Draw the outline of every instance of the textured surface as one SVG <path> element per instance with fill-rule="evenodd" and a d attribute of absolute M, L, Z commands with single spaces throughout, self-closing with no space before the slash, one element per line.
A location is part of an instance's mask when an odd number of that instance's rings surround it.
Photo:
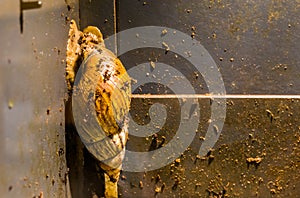
<path fill-rule="evenodd" d="M 84 25 L 95 25 L 106 31 L 105 36 L 113 35 L 115 26 L 120 31 L 130 28 L 149 25 L 166 26 L 179 30 L 199 40 L 211 55 L 219 67 L 224 80 L 227 94 L 299 94 L 299 21 L 299 0 L 281 1 L 206 0 L 202 1 L 196 0 L 185 1 L 179 0 L 153 1 L 125 0 L 117 1 L 117 24 L 113 24 L 113 10 L 106 1 L 87 1 L 81 1 L 81 20 Z M 121 197 L 278 197 L 296 197 L 300 194 L 299 163 L 300 154 L 299 147 L 299 100 L 275 99 L 228 99 L 227 104 L 227 117 L 221 136 L 210 155 L 200 159 L 197 155 L 207 129 L 211 111 L 209 99 L 199 100 L 201 112 L 198 131 L 192 144 L 180 158 L 173 163 L 161 169 L 144 173 L 123 172 L 122 179 L 119 183 Z M 147 151 L 154 149 L 165 139 L 165 145 L 173 138 L 179 123 L 179 105 L 176 99 L 132 99 L 131 115 L 137 123 L 144 124 L 150 123 L 149 109 L 152 104 L 159 102 L 164 104 L 168 113 L 166 123 L 156 137 L 142 138 L 131 136 L 127 146 L 128 150 L 141 151 Z M 165 50 L 149 49 L 137 49 L 121 56 L 121 59 L 127 70 L 143 62 L 163 62 L 172 66 L 182 72 L 195 88 L 197 93 L 207 93 L 208 89 L 200 74 L 195 73 L 195 68 L 180 57 L 176 58 L 172 52 L 165 54 Z M 166 90 L 159 85 L 150 84 L 141 88 L 134 93 L 162 93 Z"/>
<path fill-rule="evenodd" d="M 178 161 L 158 170 L 145 173 L 123 173 L 122 188 L 122 197 L 272 197 L 287 197 L 298 196 L 300 192 L 299 164 L 300 155 L 299 146 L 299 100 L 273 99 L 228 99 L 227 104 L 227 116 L 221 136 L 209 157 L 197 158 L 197 154 L 206 132 L 211 112 L 209 99 L 199 100 L 201 117 L 197 134 L 189 149 L 180 157 Z M 299 19 L 299 1 L 245 1 L 241 0 L 229 1 L 218 0 L 214 1 L 207 0 L 203 1 L 194 0 L 188 1 L 173 0 L 163 1 L 141 1 L 121 0 L 119 8 L 119 21 L 120 31 L 130 28 L 149 25 L 164 26 L 179 30 L 197 39 L 209 52 L 220 69 L 225 85 L 228 94 L 299 94 L 299 48 L 300 44 L 299 39 L 300 28 Z M 165 50 L 149 49 L 138 49 L 121 56 L 121 60 L 128 69 L 146 61 L 161 62 L 171 65 L 182 72 L 193 85 L 197 93 L 208 93 L 206 84 L 200 75 L 194 74 L 195 68 L 180 57 L 176 58 L 172 53 L 165 54 Z M 179 108 L 178 101 L 174 99 L 133 99 L 131 113 L 136 122 L 146 125 L 150 119 L 148 115 L 149 107 L 156 102 L 164 103 L 169 114 L 166 123 L 157 136 L 159 142 L 166 136 L 166 144 L 173 138 L 179 124 Z M 151 147 L 152 137 L 140 138 L 133 136 L 129 136 L 128 149 L 136 151 L 146 151 Z M 142 88 L 135 93 L 165 93 L 165 88 L 151 84 Z M 248 164 L 249 159 L 259 157 L 261 161 L 256 168 L 255 163 Z M 276 119 L 271 121 L 268 110 L 272 112 Z"/>
<path fill-rule="evenodd" d="M 67 4 L 63 1 L 53 1 L 43 0 L 42 8 L 23 11 L 24 26 L 22 35 L 20 31 L 19 16 L 20 1 L 6 1 L 1 1 L 0 14 L 0 23 L 4 28 L 0 29 L 1 36 L 0 63 L 0 166 L 0 191 L 1 197 L 66 197 L 67 170 L 65 156 L 64 101 L 66 92 L 64 75 L 65 59 L 65 51 L 68 27 L 65 20 L 67 16 L 77 17 L 72 14 L 72 10 L 68 11 Z M 73 8 L 72 1 L 68 1 Z"/>

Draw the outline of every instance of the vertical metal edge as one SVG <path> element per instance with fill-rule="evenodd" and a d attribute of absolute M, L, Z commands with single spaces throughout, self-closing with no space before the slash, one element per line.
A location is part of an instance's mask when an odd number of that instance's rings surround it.
<path fill-rule="evenodd" d="M 68 14 L 68 18 L 71 19 L 73 19 L 79 23 L 77 24 L 81 24 L 79 22 L 80 13 L 79 4 L 79 0 L 65 0 L 66 4 L 70 6 L 72 8 Z M 65 193 L 65 197 L 68 198 L 72 198 L 71 187 L 69 177 L 67 163 L 67 159 L 65 154 L 66 164 L 67 172 L 65 180 L 66 180 Z M 67 146 L 66 143 L 66 136 L 65 138 L 65 151 Z M 65 106 L 66 109 L 68 105 L 65 104 Z M 66 120 L 66 114 L 65 115 L 65 122 Z M 69 28 L 69 26 L 66 27 Z M 66 103 L 67 102 L 67 98 L 66 101 Z M 66 128 L 65 131 L 66 133 Z M 66 112 L 66 110 L 64 111 Z"/>

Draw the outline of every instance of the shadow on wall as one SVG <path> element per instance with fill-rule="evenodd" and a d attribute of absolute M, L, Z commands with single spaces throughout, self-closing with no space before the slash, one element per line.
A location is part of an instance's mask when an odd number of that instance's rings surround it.
<path fill-rule="evenodd" d="M 65 115 L 66 117 L 65 127 L 66 133 L 66 152 L 67 166 L 69 169 L 69 177 L 71 193 L 73 198 L 87 198 L 95 196 L 102 197 L 104 196 L 104 177 L 103 173 L 98 165 L 99 165 L 98 161 L 90 154 L 84 146 L 76 130 L 73 120 L 71 108 L 71 98 L 66 103 Z"/>

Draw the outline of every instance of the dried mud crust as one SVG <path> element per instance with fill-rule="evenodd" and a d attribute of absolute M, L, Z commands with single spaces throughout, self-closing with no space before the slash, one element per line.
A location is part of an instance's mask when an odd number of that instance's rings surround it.
<path fill-rule="evenodd" d="M 101 32 L 97 32 L 94 30 L 90 30 L 95 27 L 88 26 L 84 31 L 85 32 L 79 31 L 75 21 L 71 20 L 70 24 L 70 28 L 68 37 L 66 59 L 66 73 L 67 87 L 70 92 L 71 92 L 74 81 L 76 72 L 84 59 L 92 50 L 96 48 L 97 45 L 100 45 L 104 47 L 104 43 Z"/>

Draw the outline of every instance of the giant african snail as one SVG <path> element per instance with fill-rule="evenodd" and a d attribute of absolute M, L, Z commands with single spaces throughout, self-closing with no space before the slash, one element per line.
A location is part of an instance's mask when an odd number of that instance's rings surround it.
<path fill-rule="evenodd" d="M 117 197 L 117 183 L 120 173 L 125 152 L 125 145 L 127 140 L 128 130 L 128 121 L 127 116 L 130 105 L 130 95 L 131 91 L 130 78 L 127 74 L 125 69 L 120 61 L 112 52 L 105 48 L 103 38 L 99 29 L 90 25 L 82 31 L 79 31 L 74 20 L 72 20 L 70 25 L 69 36 L 67 47 L 67 59 L 66 78 L 69 93 L 73 93 L 72 100 L 72 108 L 74 120 L 78 133 L 82 141 L 91 154 L 100 161 L 100 166 L 105 172 L 105 197 Z"/>

